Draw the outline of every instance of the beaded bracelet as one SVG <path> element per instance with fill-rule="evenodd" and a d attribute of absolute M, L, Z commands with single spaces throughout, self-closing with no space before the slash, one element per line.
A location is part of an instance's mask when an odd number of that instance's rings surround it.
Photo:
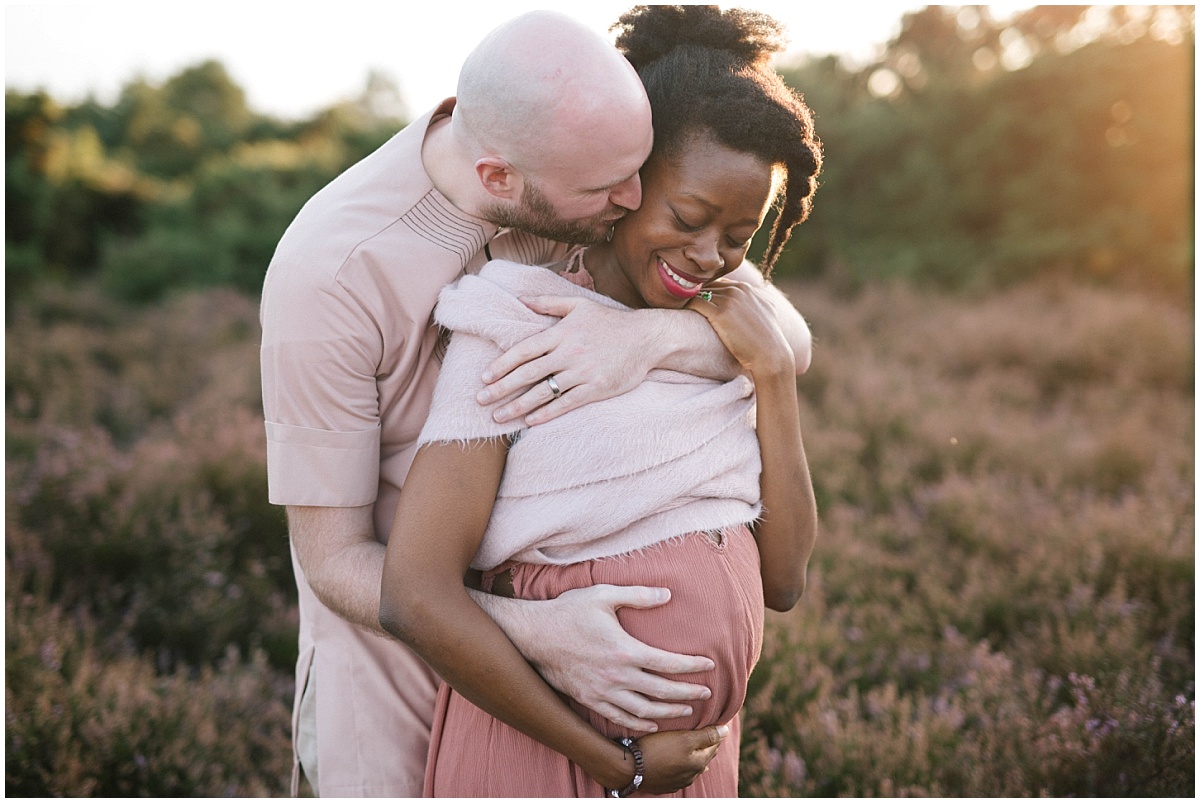
<path fill-rule="evenodd" d="M 642 753 L 634 740 L 627 736 L 616 741 L 623 747 L 631 750 L 634 759 L 635 773 L 629 785 L 620 790 L 613 789 L 608 791 L 608 797 L 619 798 L 628 797 L 638 790 L 644 778 L 644 766 Z"/>

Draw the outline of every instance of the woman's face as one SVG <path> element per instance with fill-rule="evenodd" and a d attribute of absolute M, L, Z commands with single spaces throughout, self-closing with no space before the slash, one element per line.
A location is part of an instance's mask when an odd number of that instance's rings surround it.
<path fill-rule="evenodd" d="M 617 224 L 612 241 L 620 268 L 632 291 L 626 301 L 641 299 L 645 303 L 635 306 L 682 307 L 703 289 L 704 284 L 730 272 L 742 263 L 751 239 L 764 220 L 773 191 L 772 167 L 756 156 L 729 149 L 706 138 L 693 141 L 672 159 L 653 156 L 642 168 L 643 200 L 641 206 Z"/>

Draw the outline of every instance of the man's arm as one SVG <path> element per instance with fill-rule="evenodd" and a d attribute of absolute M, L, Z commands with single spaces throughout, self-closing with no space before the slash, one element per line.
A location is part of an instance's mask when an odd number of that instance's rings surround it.
<path fill-rule="evenodd" d="M 716 379 L 729 379 L 741 372 L 741 366 L 729 353 L 705 318 L 692 310 L 651 309 L 631 311 L 616 310 L 576 297 L 543 296 L 524 300 L 531 310 L 563 318 L 560 322 L 518 344 L 495 361 L 482 378 L 487 384 L 478 399 L 482 405 L 525 391 L 495 412 L 499 422 L 523 418 L 529 425 L 541 424 L 577 407 L 622 394 L 638 385 L 652 368 L 664 368 Z M 746 262 L 728 276 L 747 284 L 764 297 L 776 314 L 776 321 L 795 355 L 797 376 L 807 370 L 811 361 L 811 334 L 804 319 L 782 292 L 764 279 L 754 266 Z M 562 394 L 556 399 L 544 379 L 552 374 Z"/>
<path fill-rule="evenodd" d="M 471 594 L 552 686 L 612 720 L 634 730 L 650 731 L 658 729 L 650 718 L 670 719 L 691 713 L 687 701 L 709 698 L 708 687 L 664 679 L 661 674 L 694 673 L 712 669 L 712 661 L 706 657 L 678 655 L 652 648 L 624 633 L 614 613 L 620 607 L 652 608 L 669 601 L 668 590 L 639 587 L 597 586 L 574 590 L 548 601 L 511 600 L 476 592 Z M 349 508 L 288 506 L 289 528 L 301 569 L 317 597 L 339 616 L 380 635 L 387 635 L 379 623 L 380 592 L 386 548 L 374 538 L 373 505 Z"/>
<path fill-rule="evenodd" d="M 359 507 L 323 507 L 287 506 L 290 536 L 303 574 L 316 595 L 327 607 L 346 620 L 381 635 L 386 635 L 379 623 L 379 591 L 386 548 L 374 536 L 373 504 Z"/>

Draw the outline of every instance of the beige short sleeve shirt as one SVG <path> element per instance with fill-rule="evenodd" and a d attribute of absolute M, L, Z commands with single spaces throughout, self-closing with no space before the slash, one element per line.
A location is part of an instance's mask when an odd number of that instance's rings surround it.
<path fill-rule="evenodd" d="M 376 538 L 385 543 L 400 489 L 412 460 L 438 375 L 437 332 L 430 319 L 439 291 L 468 268 L 474 270 L 487 259 L 482 249 L 496 232 L 494 225 L 462 213 L 433 187 L 422 163 L 421 147 L 430 123 L 454 108 L 451 99 L 413 123 L 325 187 L 307 203 L 283 237 L 270 264 L 263 290 L 261 359 L 270 502 L 281 505 L 351 507 L 375 503 Z M 404 646 L 346 622 L 318 601 L 292 556 L 301 600 L 296 710 L 306 689 L 315 695 L 316 750 L 322 796 L 419 796 L 437 678 Z"/>

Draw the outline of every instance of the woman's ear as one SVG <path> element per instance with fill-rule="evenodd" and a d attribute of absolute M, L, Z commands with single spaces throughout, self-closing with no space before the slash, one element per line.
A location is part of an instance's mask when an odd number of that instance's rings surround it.
<path fill-rule="evenodd" d="M 487 192 L 495 197 L 515 202 L 520 196 L 523 183 L 521 175 L 510 163 L 499 157 L 484 157 L 475 162 L 475 169 L 481 185 Z"/>

